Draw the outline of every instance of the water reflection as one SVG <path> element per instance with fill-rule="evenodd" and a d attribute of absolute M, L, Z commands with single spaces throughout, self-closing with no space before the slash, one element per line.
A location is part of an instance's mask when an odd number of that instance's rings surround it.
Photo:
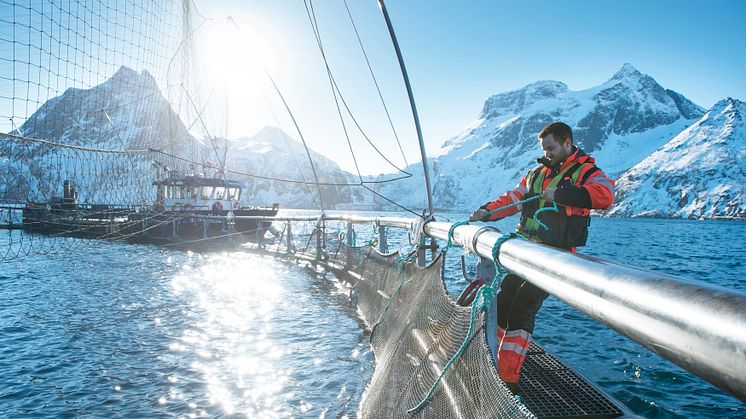
<path fill-rule="evenodd" d="M 360 326 L 351 315 L 350 308 L 332 313 L 320 310 L 346 303 L 341 294 L 334 295 L 335 284 L 327 288 L 331 293 L 317 293 L 317 287 L 332 280 L 325 278 L 311 278 L 299 267 L 282 264 L 270 258 L 247 254 L 198 255 L 193 253 L 171 282 L 172 291 L 180 299 L 189 302 L 190 307 L 183 315 L 195 318 L 169 346 L 170 350 L 190 360 L 189 369 L 201 375 L 205 388 L 207 407 L 191 402 L 192 413 L 198 416 L 213 407 L 219 407 L 224 414 L 252 417 L 284 417 L 302 415 L 344 414 L 349 408 L 329 406 L 330 393 L 324 394 L 326 402 L 316 396 L 317 388 L 305 388 L 320 382 L 339 393 L 335 403 L 345 403 L 350 400 L 339 400 L 347 393 L 346 386 L 354 374 L 349 374 L 350 363 L 361 364 L 364 370 L 372 365 L 369 359 L 360 359 L 359 352 L 367 350 Z M 164 403 L 185 400 L 178 377 L 174 377 L 168 395 L 161 398 Z M 332 340 L 353 341 L 346 351 L 339 347 L 325 345 Z M 336 319 L 342 324 L 324 326 L 324 319 Z M 326 374 L 341 372 L 347 376 L 339 379 Z M 357 380 L 360 389 L 354 393 L 361 393 L 365 380 Z M 340 355 L 351 350 L 352 356 Z M 350 412 L 357 406 L 349 406 Z"/>

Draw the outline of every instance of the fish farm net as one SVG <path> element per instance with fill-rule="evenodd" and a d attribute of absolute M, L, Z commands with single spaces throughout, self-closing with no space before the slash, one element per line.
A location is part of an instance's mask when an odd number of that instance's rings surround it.
<path fill-rule="evenodd" d="M 534 417 L 532 413 L 516 398 L 500 379 L 487 343 L 486 313 L 480 312 L 476 314 L 472 334 L 468 336 L 472 314 L 470 307 L 459 306 L 447 293 L 442 274 L 444 259 L 441 253 L 428 267 L 420 268 L 397 253 L 384 255 L 369 246 L 352 247 L 341 244 L 335 262 L 358 275 L 353 292 L 360 314 L 372 330 L 371 344 L 376 360 L 376 369 L 358 412 L 360 417 L 378 418 L 383 417 Z M 460 349 L 466 339 L 466 347 L 444 375 L 429 399 L 416 408 L 426 397 L 448 363 Z"/>

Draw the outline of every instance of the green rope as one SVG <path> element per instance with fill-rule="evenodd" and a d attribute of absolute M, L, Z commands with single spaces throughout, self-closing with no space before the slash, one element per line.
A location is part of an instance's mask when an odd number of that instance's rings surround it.
<path fill-rule="evenodd" d="M 354 229 L 350 229 L 350 233 L 349 242 L 351 247 L 356 247 L 356 243 L 357 237 L 356 233 Z"/>
<path fill-rule="evenodd" d="M 452 241 L 455 228 L 464 225 L 468 225 L 470 221 L 461 221 L 453 223 L 449 230 L 447 238 L 447 244 L 443 250 L 444 254 L 448 249 L 454 245 L 458 245 Z"/>
<path fill-rule="evenodd" d="M 499 251 L 502 244 L 508 240 L 512 238 L 519 238 L 526 239 L 526 237 L 518 233 L 513 232 L 505 234 L 496 240 L 493 246 L 492 251 L 493 260 L 496 268 L 496 274 L 490 287 L 496 287 L 497 283 L 508 274 L 508 270 L 501 265 L 499 261 Z"/>
<path fill-rule="evenodd" d="M 404 264 L 408 262 L 412 262 L 416 261 L 416 249 L 414 249 L 409 252 L 404 254 L 400 254 L 399 256 L 395 257 L 395 262 L 400 272 L 402 272 Z"/>
<path fill-rule="evenodd" d="M 476 314 L 483 310 L 489 310 L 491 303 L 495 298 L 495 290 L 508 271 L 499 262 L 499 249 L 504 242 L 510 239 L 519 237 L 525 239 L 527 238 L 517 233 L 509 233 L 500 237 L 493 246 L 492 254 L 496 269 L 496 274 L 489 286 L 485 285 L 478 290 L 477 295 L 471 305 L 471 312 L 469 328 L 464 340 L 459 349 L 447 363 L 436 380 L 431 386 L 425 397 L 414 407 L 408 410 L 410 414 L 421 410 L 429 401 L 448 370 L 460 357 L 466 349 L 471 341 Z M 469 221 L 461 221 L 452 224 L 448 233 L 446 246 L 443 250 L 443 254 L 451 247 L 458 244 L 453 242 L 453 235 L 456 228 L 463 225 L 468 225 Z M 537 195 L 530 198 L 513 203 L 487 212 L 487 215 L 536 200 L 541 199 L 542 195 Z M 557 204 L 553 201 L 553 208 L 542 208 L 536 211 L 533 217 L 540 227 L 548 231 L 548 227 L 536 218 L 543 212 L 550 211 L 558 212 Z M 404 262 L 398 261 L 401 256 L 396 258 L 401 274 Z M 393 295 L 397 292 L 403 283 L 403 279 L 399 286 Z"/>
<path fill-rule="evenodd" d="M 498 262 L 499 250 L 502 244 L 510 239 L 519 237 L 525 239 L 525 237 L 517 233 L 509 233 L 500 237 L 493 246 L 492 253 L 496 268 L 496 274 L 491 284 L 480 288 L 475 299 L 471 305 L 471 315 L 469 328 L 464 340 L 459 349 L 453 356 L 445 366 L 436 381 L 433 383 L 425 397 L 414 407 L 408 410 L 408 413 L 414 413 L 420 410 L 428 403 L 437 387 L 449 369 L 460 357 L 466 349 L 471 341 L 473 328 L 476 315 L 479 311 L 485 310 L 489 310 L 491 303 L 495 298 L 495 290 L 500 281 L 508 271 Z M 449 231 L 449 240 L 452 233 Z"/>
<path fill-rule="evenodd" d="M 547 211 L 558 213 L 559 211 L 558 206 L 557 208 L 557 203 L 553 201 L 553 207 L 547 207 L 538 209 L 535 213 L 533 217 L 533 220 L 538 224 L 540 228 L 542 228 L 546 231 L 550 229 L 538 219 L 539 215 L 544 212 L 549 212 Z"/>
<path fill-rule="evenodd" d="M 508 205 L 487 212 L 487 216 L 495 213 L 506 209 L 524 204 L 532 201 L 537 200 L 542 198 L 542 195 L 536 195 L 532 197 L 524 200 L 518 201 Z"/>
<path fill-rule="evenodd" d="M 411 414 L 416 412 L 423 408 L 430 400 L 435 390 L 449 369 L 457 360 L 466 349 L 471 340 L 470 338 L 474 327 L 476 313 L 481 310 L 485 309 L 489 309 L 490 303 L 494 295 L 494 291 L 489 287 L 482 287 L 478 292 L 477 298 L 472 302 L 471 309 L 471 317 L 468 331 L 464 341 L 455 355 L 450 359 L 437 379 L 433 384 L 425 397 L 421 400 L 419 404 L 407 411 Z"/>
<path fill-rule="evenodd" d="M 553 201 L 553 206 L 538 209 L 534 214 L 532 218 L 539 226 L 539 227 L 544 229 L 545 231 L 549 229 L 546 225 L 539 220 L 538 217 L 541 213 L 550 211 L 557 213 L 559 210 L 556 201 Z M 540 199 L 544 196 L 540 195 L 536 195 L 532 197 L 524 200 L 518 201 L 508 205 L 498 208 L 494 210 L 488 211 L 486 215 L 490 215 L 503 210 L 536 200 Z"/>
<path fill-rule="evenodd" d="M 379 317 L 379 321 L 387 311 L 389 307 L 396 297 L 403 285 L 404 281 L 403 271 L 405 263 L 414 263 L 416 260 L 416 249 L 409 251 L 409 253 L 400 255 L 395 258 L 395 262 L 398 268 L 399 272 L 399 283 L 397 287 L 391 295 L 386 305 L 382 311 Z"/>

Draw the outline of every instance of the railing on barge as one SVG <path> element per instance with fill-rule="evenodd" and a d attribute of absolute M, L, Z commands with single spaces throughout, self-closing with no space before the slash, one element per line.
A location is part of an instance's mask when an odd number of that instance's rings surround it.
<path fill-rule="evenodd" d="M 507 269 L 641 345 L 740 399 L 746 402 L 746 293 L 691 279 L 641 269 L 605 260 L 577 254 L 524 240 L 513 239 L 500 246 L 499 263 Z M 392 217 L 369 217 L 349 215 L 245 217 L 268 222 L 287 222 L 286 235 L 292 237 L 291 222 L 316 222 L 320 228 L 327 221 L 339 221 L 354 224 L 373 224 L 379 227 L 379 251 L 387 252 L 386 228 L 414 229 L 418 222 L 416 218 Z M 478 225 L 460 225 L 453 229 L 451 240 L 483 258 L 493 260 L 492 250 L 494 245 L 503 235 L 499 230 Z M 426 236 L 447 240 L 453 224 L 431 221 L 421 227 Z M 319 234 L 316 252 L 318 260 L 323 251 Z M 287 250 L 292 251 L 291 240 L 287 240 Z M 420 264 L 424 264 L 424 257 L 419 257 Z"/>

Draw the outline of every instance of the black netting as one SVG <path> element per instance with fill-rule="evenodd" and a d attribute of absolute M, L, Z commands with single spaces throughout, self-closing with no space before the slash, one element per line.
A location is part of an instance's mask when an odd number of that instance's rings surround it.
<path fill-rule="evenodd" d="M 397 254 L 383 255 L 369 247 L 353 248 L 341 245 L 337 261 L 341 265 L 363 261 L 354 272 L 362 276 L 355 286 L 359 311 L 372 329 L 371 343 L 376 357 L 376 369 L 359 411 L 360 417 L 410 417 L 407 411 L 418 405 L 428 392 L 447 363 L 459 349 L 467 335 L 471 317 L 471 308 L 458 306 L 447 294 L 441 273 L 443 258 L 439 257 L 427 268 L 418 268 L 411 263 L 397 264 Z M 422 409 L 413 414 L 417 417 L 533 417 L 529 410 L 515 398 L 499 379 L 485 336 L 485 315 L 480 314 L 475 318 L 474 332 L 467 348 L 453 365 Z"/>

